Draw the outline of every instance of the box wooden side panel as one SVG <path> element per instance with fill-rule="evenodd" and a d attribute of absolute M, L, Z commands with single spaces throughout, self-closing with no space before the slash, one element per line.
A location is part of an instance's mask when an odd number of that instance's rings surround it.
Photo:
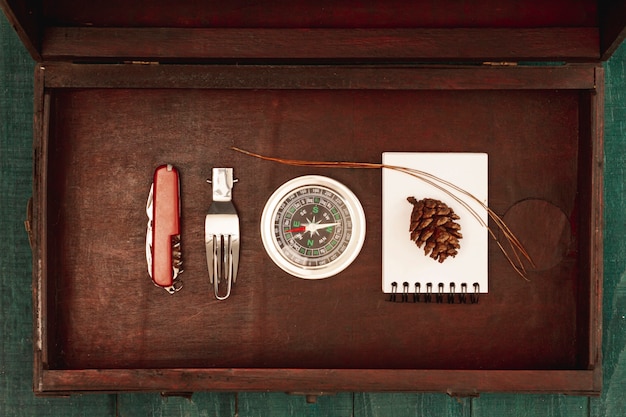
<path fill-rule="evenodd" d="M 580 206 L 578 216 L 580 243 L 580 275 L 578 289 L 578 304 L 586 307 L 579 310 L 578 318 L 578 339 L 588 340 L 588 344 L 580 344 L 580 365 L 596 371 L 596 383 L 600 389 L 602 382 L 601 374 L 602 352 L 601 346 L 602 334 L 602 301 L 603 261 L 603 242 L 602 238 L 604 197 L 603 192 L 603 167 L 604 163 L 603 138 L 604 71 L 599 65 L 596 69 L 594 92 L 581 101 L 580 126 L 581 135 L 590 137 L 590 141 L 581 143 L 579 154 L 579 180 Z"/>
<path fill-rule="evenodd" d="M 45 60 L 133 60 L 141 59 L 157 61 L 186 60 L 253 60 L 278 61 L 287 59 L 308 60 L 356 60 L 365 61 L 388 60 L 448 61 L 513 60 L 594 61 L 600 59 L 598 47 L 598 29 L 587 27 L 563 28 L 514 28 L 380 29 L 291 29 L 245 28 L 222 29 L 206 28 L 118 28 L 52 27 L 45 31 L 41 54 Z"/>
<path fill-rule="evenodd" d="M 31 226 L 32 234 L 31 238 L 33 254 L 33 281 L 32 285 L 33 305 L 33 344 L 34 352 L 33 375 L 33 392 L 40 393 L 43 389 L 43 370 L 47 361 L 46 356 L 47 347 L 46 338 L 46 324 L 47 320 L 46 307 L 46 272 L 44 256 L 47 252 L 46 245 L 46 224 L 44 203 L 46 192 L 47 154 L 47 137 L 49 122 L 49 100 L 44 97 L 44 69 L 37 64 L 34 75 L 35 79 L 34 90 L 33 159 L 33 195 L 31 215 Z"/>
<path fill-rule="evenodd" d="M 604 69 L 599 65 L 595 70 L 595 77 L 593 93 L 581 100 L 581 106 L 579 127 L 581 136 L 586 136 L 591 139 L 587 142 L 581 142 L 579 153 L 578 183 L 580 196 L 579 201 L 578 224 L 580 263 L 579 281 L 577 290 L 578 305 L 586 307 L 579 309 L 577 318 L 578 340 L 588 340 L 588 343 L 579 345 L 580 366 L 594 371 L 594 382 L 599 392 L 602 385 L 602 316 L 603 272 L 603 226 L 604 200 L 603 177 L 604 155 L 603 135 L 604 129 Z"/>
<path fill-rule="evenodd" d="M 591 224 L 592 236 L 590 240 L 592 251 L 590 256 L 592 268 L 589 273 L 590 317 L 590 352 L 589 363 L 595 372 L 595 384 L 599 392 L 602 386 L 602 353 L 603 317 L 604 238 L 604 130 L 605 77 L 604 67 L 598 66 L 596 70 L 596 93 L 593 97 L 592 124 L 592 153 L 591 174 L 592 182 L 591 187 L 593 196 L 591 200 L 592 208 L 592 219 Z"/>
<path fill-rule="evenodd" d="M 448 66 L 424 67 L 382 66 L 356 66 L 256 65 L 252 66 L 212 65 L 112 65 L 90 64 L 46 63 L 46 88 L 56 89 L 77 88 L 138 88 L 231 89 L 235 90 L 258 89 L 307 89 L 324 90 L 337 89 L 360 90 L 419 90 L 423 89 L 446 90 L 491 90 L 498 89 L 511 90 L 544 89 L 575 90 L 595 88 L 594 67 L 585 64 L 550 67 L 537 66 L 501 67 L 487 66 L 478 68 L 474 67 Z"/>
<path fill-rule="evenodd" d="M 594 382 L 594 371 L 545 371 L 423 370 L 277 369 L 254 369 L 135 369 L 55 371 L 44 371 L 43 378 L 49 393 L 74 391 L 77 386 L 88 392 L 134 391 L 153 392 L 158 391 L 187 392 L 212 391 L 266 391 L 291 392 L 334 392 L 353 391 L 376 392 L 441 392 L 453 395 L 476 395 L 480 393 L 497 392 L 537 393 L 558 392 L 581 395 L 598 395 L 599 391 Z"/>

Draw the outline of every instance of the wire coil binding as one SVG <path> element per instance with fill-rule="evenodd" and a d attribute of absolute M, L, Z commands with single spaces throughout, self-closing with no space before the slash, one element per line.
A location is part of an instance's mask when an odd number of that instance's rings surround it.
<path fill-rule="evenodd" d="M 397 282 L 392 282 L 392 291 L 388 301 L 398 303 L 415 303 L 458 304 L 476 304 L 479 302 L 480 290 L 480 285 L 476 283 L 471 284 L 472 291 L 468 293 L 468 284 L 464 283 L 460 284 L 460 289 L 457 293 L 456 283 L 450 283 L 448 292 L 444 292 L 445 286 L 442 282 L 436 285 L 436 291 L 432 291 L 434 287 L 433 283 L 426 283 L 422 289 L 422 283 L 415 283 L 413 289 L 410 288 L 410 284 L 406 281 L 400 284 Z"/>

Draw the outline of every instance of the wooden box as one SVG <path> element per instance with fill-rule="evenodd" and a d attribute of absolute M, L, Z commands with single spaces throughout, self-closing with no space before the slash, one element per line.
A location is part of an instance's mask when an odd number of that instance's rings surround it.
<path fill-rule="evenodd" d="M 552 392 L 597 395 L 601 389 L 603 75 L 602 64 L 624 37 L 625 3 L 594 0 L 438 2 L 367 1 L 221 2 L 172 1 L 83 3 L 72 0 L 29 2 L 2 0 L 1 5 L 38 64 L 35 71 L 34 189 L 32 210 L 34 331 L 35 349 L 34 390 L 40 394 L 124 391 L 278 391 L 312 393 L 347 391 L 434 391 L 466 396 L 484 392 Z M 513 270 L 493 241 L 489 242 L 489 291 L 477 304 L 393 303 L 381 291 L 381 170 L 349 170 L 287 167 L 233 152 L 232 146 L 284 158 L 379 162 L 383 151 L 489 153 L 489 206 L 515 230 L 537 263 L 525 282 Z M 361 254 L 348 269 L 334 277 L 317 281 L 300 280 L 284 273 L 269 260 L 259 238 L 261 209 L 273 190 L 288 179 L 310 173 L 332 176 L 350 187 L 361 200 L 367 219 L 367 236 Z M 184 289 L 172 296 L 153 286 L 147 274 L 144 250 L 146 227 L 145 204 L 155 166 L 172 162 L 181 172 Z M 231 298 L 219 303 L 211 294 L 206 267 L 203 221 L 212 196 L 206 180 L 215 166 L 233 166 L 238 180 L 233 197 L 240 216 L 242 240 L 239 276 Z"/>

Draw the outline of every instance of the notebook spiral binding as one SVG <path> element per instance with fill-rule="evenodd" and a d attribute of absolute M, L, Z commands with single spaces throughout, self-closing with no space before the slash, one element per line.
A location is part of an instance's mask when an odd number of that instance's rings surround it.
<path fill-rule="evenodd" d="M 427 283 L 422 291 L 422 285 L 416 282 L 412 291 L 408 282 L 403 282 L 401 291 L 397 282 L 392 282 L 392 292 L 388 301 L 392 302 L 407 303 L 420 303 L 455 304 L 475 304 L 479 302 L 480 285 L 477 283 L 472 284 L 473 292 L 468 292 L 468 284 L 463 282 L 460 286 L 460 291 L 456 293 L 456 283 L 450 283 L 450 292 L 444 292 L 444 283 L 439 283 L 435 291 L 432 283 Z"/>

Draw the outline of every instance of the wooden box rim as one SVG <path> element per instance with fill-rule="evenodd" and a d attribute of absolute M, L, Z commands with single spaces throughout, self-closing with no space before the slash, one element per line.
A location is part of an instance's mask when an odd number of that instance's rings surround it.
<path fill-rule="evenodd" d="M 248 66 L 126 65 L 50 63 L 38 66 L 36 73 L 35 196 L 33 223 L 35 249 L 34 298 L 36 323 L 35 334 L 35 391 L 40 394 L 55 395 L 74 391 L 101 392 L 124 390 L 184 392 L 200 391 L 261 390 L 303 392 L 367 391 L 371 390 L 445 392 L 457 395 L 474 395 L 480 392 L 566 392 L 571 394 L 598 395 L 601 387 L 601 286 L 602 172 L 601 105 L 603 94 L 602 67 L 591 64 L 570 65 L 557 67 L 499 67 L 483 68 L 454 66 L 431 68 L 340 66 Z M 589 369 L 555 370 L 345 369 L 237 368 L 134 369 L 46 369 L 46 271 L 39 266 L 45 262 L 45 248 L 37 237 L 45 235 L 45 224 L 40 209 L 46 185 L 47 160 L 45 146 L 48 124 L 44 90 L 66 88 L 147 88 L 308 89 L 452 89 L 456 90 L 505 89 L 569 89 L 593 92 L 594 102 L 591 111 L 593 157 L 594 161 L 592 168 L 591 227 L 599 233 L 590 235 L 592 251 L 589 261 L 590 286 L 589 293 Z M 454 86 L 448 85 L 447 79 L 453 76 L 458 80 Z M 103 79 L 116 80 L 113 86 Z"/>

